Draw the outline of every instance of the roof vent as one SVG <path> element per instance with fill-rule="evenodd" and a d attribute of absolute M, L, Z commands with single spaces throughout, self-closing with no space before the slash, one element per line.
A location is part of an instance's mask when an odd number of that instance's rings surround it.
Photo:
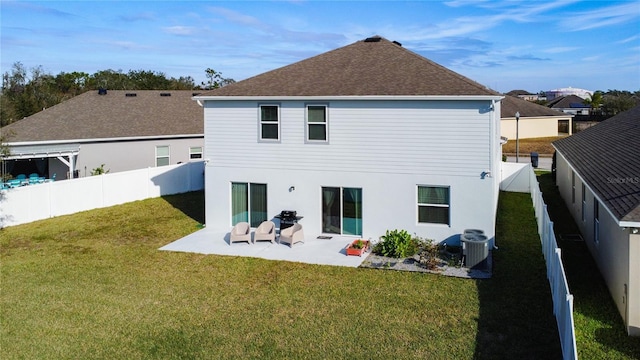
<path fill-rule="evenodd" d="M 171 93 L 160 93 L 160 96 L 163 97 L 171 96 Z"/>
<path fill-rule="evenodd" d="M 198 92 L 194 92 L 193 91 L 192 96 L 196 96 L 201 94 Z"/>
<path fill-rule="evenodd" d="M 138 95 L 135 93 L 126 93 L 125 96 L 128 97 L 135 97 Z"/>
<path fill-rule="evenodd" d="M 402 45 L 401 43 L 397 41 L 393 41 L 393 43 L 399 46 L 403 46 Z"/>
<path fill-rule="evenodd" d="M 107 94 L 107 90 L 103 88 L 99 88 L 98 90 L 98 94 L 101 95 L 105 95 Z"/>
<path fill-rule="evenodd" d="M 379 36 L 373 36 L 375 37 L 370 37 L 365 39 L 364 42 L 379 42 L 381 41 L 381 37 Z"/>

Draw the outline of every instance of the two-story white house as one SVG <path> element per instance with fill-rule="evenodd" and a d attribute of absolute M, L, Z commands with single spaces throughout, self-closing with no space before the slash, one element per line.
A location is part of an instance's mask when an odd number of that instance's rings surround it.
<path fill-rule="evenodd" d="M 399 43 L 375 36 L 319 55 L 194 97 L 204 107 L 206 222 L 207 229 L 229 230 L 236 222 L 247 221 L 254 227 L 284 210 L 296 210 L 307 237 L 323 235 L 350 236 L 377 239 L 387 230 L 404 229 L 425 238 L 458 243 L 460 234 L 467 228 L 483 229 L 490 239 L 494 234 L 501 165 L 500 130 L 500 94 L 402 47 Z"/>

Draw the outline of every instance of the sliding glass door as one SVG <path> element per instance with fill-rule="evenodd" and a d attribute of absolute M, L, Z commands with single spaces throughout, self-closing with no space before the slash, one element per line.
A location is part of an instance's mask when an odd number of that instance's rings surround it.
<path fill-rule="evenodd" d="M 322 187 L 322 229 L 323 233 L 351 235 L 362 235 L 362 188 Z"/>
<path fill-rule="evenodd" d="M 245 183 L 232 183 L 231 192 L 231 205 L 232 225 L 242 222 L 249 222 L 252 228 L 259 226 L 261 222 L 267 220 L 267 184 Z"/>

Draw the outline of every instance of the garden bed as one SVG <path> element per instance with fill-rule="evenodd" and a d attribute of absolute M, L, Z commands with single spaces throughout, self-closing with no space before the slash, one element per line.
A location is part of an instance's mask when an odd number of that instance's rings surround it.
<path fill-rule="evenodd" d="M 482 279 L 491 278 L 492 274 L 492 251 L 490 251 L 484 269 L 471 269 L 460 266 L 460 253 L 441 250 L 436 261 L 434 261 L 435 266 L 431 269 L 420 263 L 418 255 L 406 258 L 398 258 L 388 257 L 370 253 L 359 267 L 405 271 L 420 272 L 438 274 L 448 276 L 464 278 Z"/>

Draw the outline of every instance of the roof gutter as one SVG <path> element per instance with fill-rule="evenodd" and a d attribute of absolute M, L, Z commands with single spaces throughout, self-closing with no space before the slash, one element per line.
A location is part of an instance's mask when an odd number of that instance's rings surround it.
<path fill-rule="evenodd" d="M 94 143 L 107 142 L 130 141 L 135 141 L 139 140 L 144 141 L 152 140 L 175 139 L 195 138 L 200 137 L 204 137 L 204 134 L 184 134 L 182 135 L 170 135 L 154 136 L 132 137 L 101 138 L 85 139 L 50 140 L 40 141 L 11 142 L 5 143 L 9 146 L 20 146 L 43 145 L 63 144 L 80 143 Z"/>
<path fill-rule="evenodd" d="M 497 95 L 359 95 L 337 96 L 209 96 L 205 95 L 203 96 L 196 96 L 191 99 L 198 101 L 240 101 L 255 100 L 259 101 L 270 100 L 279 100 L 283 101 L 290 100 L 311 101 L 315 100 L 322 101 L 336 100 L 334 101 L 345 100 L 380 101 L 381 100 L 404 101 L 412 101 L 429 100 L 433 101 L 442 100 L 450 101 L 451 100 L 462 101 L 466 100 L 477 101 L 487 101 L 485 100 L 500 101 L 505 96 Z"/>

